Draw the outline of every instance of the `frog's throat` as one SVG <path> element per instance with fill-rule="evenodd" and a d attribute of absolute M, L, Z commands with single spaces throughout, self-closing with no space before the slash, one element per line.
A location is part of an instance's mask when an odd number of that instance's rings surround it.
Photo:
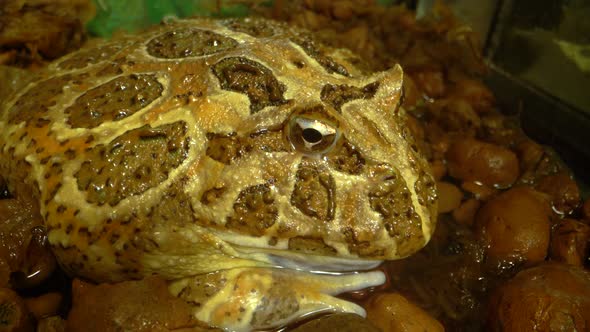
<path fill-rule="evenodd" d="M 347 312 L 365 316 L 365 310 L 358 305 L 334 296 L 341 293 L 381 285 L 386 280 L 382 271 L 375 271 L 335 275 L 319 274 L 289 269 L 271 268 L 236 268 L 178 280 L 171 283 L 169 288 L 172 293 L 193 305 L 193 313 L 196 318 L 217 327 L 233 331 L 242 331 L 266 329 L 282 327 L 293 321 L 309 315 L 313 315 L 324 312 Z"/>
<path fill-rule="evenodd" d="M 143 253 L 140 261 L 144 274 L 158 274 L 169 280 L 177 279 L 219 271 L 237 268 L 277 268 L 316 273 L 347 272 L 368 270 L 376 267 L 381 261 L 356 258 L 315 255 L 293 251 L 244 245 L 239 245 L 225 241 L 213 232 L 194 226 L 184 228 L 180 231 L 159 231 L 154 234 L 154 240 L 159 246 L 148 253 Z"/>

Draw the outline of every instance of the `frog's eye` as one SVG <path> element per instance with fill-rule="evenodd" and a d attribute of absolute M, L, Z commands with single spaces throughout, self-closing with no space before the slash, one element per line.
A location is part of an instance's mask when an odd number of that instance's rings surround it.
<path fill-rule="evenodd" d="M 297 116 L 290 119 L 289 126 L 288 137 L 290 142 L 297 151 L 308 154 L 325 154 L 331 150 L 340 136 L 340 132 L 336 126 L 328 121 L 310 118 L 302 116 Z"/>

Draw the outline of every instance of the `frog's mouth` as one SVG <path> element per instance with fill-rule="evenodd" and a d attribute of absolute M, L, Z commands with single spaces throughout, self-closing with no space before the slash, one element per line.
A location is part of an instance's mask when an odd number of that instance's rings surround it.
<path fill-rule="evenodd" d="M 276 267 L 321 274 L 328 274 L 337 275 L 346 273 L 370 270 L 375 268 L 381 264 L 382 260 L 373 260 L 353 259 L 338 257 L 315 255 L 264 248 L 254 248 L 234 245 L 234 249 L 249 256 L 253 255 L 257 258 L 269 262 Z"/>

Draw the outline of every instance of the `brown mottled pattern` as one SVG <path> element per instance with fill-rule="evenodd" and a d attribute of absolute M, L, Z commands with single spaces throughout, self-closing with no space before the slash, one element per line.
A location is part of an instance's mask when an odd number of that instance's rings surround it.
<path fill-rule="evenodd" d="M 64 70 L 79 69 L 103 61 L 112 57 L 113 56 L 124 47 L 124 44 L 109 44 L 111 45 L 106 45 L 81 51 L 71 56 L 60 62 L 59 61 L 58 67 Z"/>
<path fill-rule="evenodd" d="M 347 85 L 325 85 L 322 89 L 320 96 L 321 96 L 321 100 L 333 106 L 336 110 L 341 111 L 342 106 L 348 102 L 357 99 L 368 99 L 374 96 L 379 86 L 378 81 L 367 85 L 361 88 Z"/>
<path fill-rule="evenodd" d="M 379 180 L 374 187 L 369 193 L 369 201 L 372 209 L 380 213 L 384 221 L 384 226 L 390 236 L 395 239 L 398 244 L 398 252 L 402 255 L 406 256 L 413 252 L 419 247 L 423 247 L 423 237 L 420 217 L 416 213 L 411 198 L 411 194 L 404 180 L 396 170 L 388 165 L 382 165 L 378 170 Z"/>
<path fill-rule="evenodd" d="M 240 157 L 241 153 L 241 145 L 239 139 L 236 135 L 236 133 L 226 134 L 220 134 L 208 133 L 207 137 L 209 141 L 206 151 L 206 155 L 217 161 L 221 162 L 225 164 L 229 164 L 235 159 Z"/>
<path fill-rule="evenodd" d="M 163 91 L 163 86 L 159 83 L 154 75 L 148 74 L 131 74 L 131 75 L 119 77 L 90 90 L 76 99 L 72 106 L 68 107 L 64 112 L 69 115 L 68 122 L 73 128 L 93 128 L 98 126 L 103 123 L 118 121 L 132 115 L 160 97 Z"/>
<path fill-rule="evenodd" d="M 172 225 L 183 227 L 196 221 L 193 208 L 191 202 L 191 197 L 182 190 L 184 183 L 184 179 L 182 179 L 171 186 L 165 193 L 159 203 L 151 209 L 147 215 L 150 223 L 156 227 L 164 225 L 164 227 Z"/>
<path fill-rule="evenodd" d="M 179 297 L 197 306 L 201 306 L 210 298 L 219 292 L 225 285 L 227 281 L 221 273 L 210 273 L 208 274 L 200 275 L 193 278 L 190 281 L 180 292 Z"/>
<path fill-rule="evenodd" d="M 296 294 L 294 290 L 290 290 L 279 286 L 280 278 L 278 275 L 274 280 L 274 284 L 269 287 L 270 293 L 262 299 L 257 308 L 252 319 L 252 324 L 256 326 L 266 326 L 270 325 L 274 322 L 282 320 L 296 312 L 300 308 L 296 298 Z"/>
<path fill-rule="evenodd" d="M 416 192 L 418 196 L 418 200 L 419 204 L 427 206 L 432 212 L 432 213 L 436 213 L 436 208 L 435 210 L 438 195 L 435 181 L 431 174 L 427 173 L 423 171 L 419 171 L 419 176 L 414 185 Z"/>
<path fill-rule="evenodd" d="M 24 121 L 28 122 L 34 119 L 39 118 L 52 106 L 54 106 L 57 102 L 56 100 L 62 93 L 63 88 L 73 80 L 73 76 L 69 74 L 61 76 L 57 76 L 37 83 L 19 98 L 14 105 L 8 112 L 8 122 L 11 124 L 16 124 Z"/>
<path fill-rule="evenodd" d="M 335 207 L 334 196 L 336 190 L 334 181 L 332 177 L 329 173 L 321 171 L 311 165 L 302 164 L 298 170 L 296 176 L 296 183 L 291 198 L 291 203 L 306 215 L 322 220 L 333 220 Z"/>
<path fill-rule="evenodd" d="M 228 165 L 240 157 L 256 152 L 283 152 L 290 151 L 291 149 L 281 130 L 263 129 L 241 136 L 237 136 L 236 133 L 224 134 L 207 133 L 208 143 L 206 151 L 206 155 L 215 160 Z"/>
<path fill-rule="evenodd" d="M 147 51 L 150 55 L 161 58 L 170 59 L 176 59 L 197 56 L 208 55 L 229 50 L 236 47 L 238 43 L 234 40 L 228 37 L 209 31 L 191 28 L 167 32 L 151 40 L 147 45 Z"/>
<path fill-rule="evenodd" d="M 271 37 L 277 34 L 285 32 L 285 27 L 280 23 L 276 22 L 272 22 L 272 23 L 266 20 L 253 17 L 246 20 L 242 19 L 230 19 L 224 22 L 225 26 L 234 31 L 245 33 L 254 37 L 263 38 Z"/>
<path fill-rule="evenodd" d="M 266 229 L 274 225 L 277 217 L 277 209 L 274 203 L 275 200 L 268 185 L 255 185 L 247 188 L 241 191 L 233 206 L 234 214 L 228 218 L 226 225 L 229 229 L 233 229 L 247 234 L 260 236 L 264 234 Z"/>
<path fill-rule="evenodd" d="M 342 144 L 336 147 L 334 150 L 327 154 L 328 160 L 334 169 L 338 170 L 337 171 L 355 175 L 359 175 L 362 171 L 366 162 L 359 151 L 344 137 L 342 139 Z"/>
<path fill-rule="evenodd" d="M 246 140 L 245 148 L 247 152 L 255 151 L 272 152 L 287 152 L 292 150 L 289 144 L 286 140 L 284 133 L 281 126 L 280 131 L 272 128 L 261 130 L 256 131 L 248 135 L 247 142 Z"/>
<path fill-rule="evenodd" d="M 107 203 L 113 206 L 126 197 L 139 194 L 157 185 L 166 179 L 170 171 L 176 167 L 186 158 L 188 149 L 186 134 L 186 124 L 182 122 L 175 123 L 153 128 L 147 126 L 129 131 L 107 145 L 99 145 L 89 150 L 85 156 L 85 161 L 76 175 L 79 190 L 87 192 L 87 201 L 101 205 Z"/>
<path fill-rule="evenodd" d="M 306 36 L 298 36 L 292 38 L 292 41 L 301 47 L 307 54 L 309 56 L 318 62 L 321 66 L 325 68 L 328 73 L 336 73 L 345 76 L 349 76 L 348 70 L 342 65 L 337 62 L 331 57 L 324 54 L 320 51 L 318 46 L 313 40 Z"/>
<path fill-rule="evenodd" d="M 370 241 L 364 240 L 360 240 L 355 230 L 351 228 L 343 229 L 343 233 L 347 243 L 349 251 L 358 255 L 361 257 L 378 257 L 384 255 L 385 249 L 373 246 Z"/>
<path fill-rule="evenodd" d="M 219 80 L 222 88 L 226 90 L 244 93 L 247 95 L 250 101 L 250 109 L 253 114 L 268 106 L 276 106 L 286 103 L 283 94 L 285 90 L 285 86 L 279 82 L 269 69 L 257 62 L 241 57 L 234 58 L 226 58 L 215 64 L 212 68 L 215 75 Z"/>

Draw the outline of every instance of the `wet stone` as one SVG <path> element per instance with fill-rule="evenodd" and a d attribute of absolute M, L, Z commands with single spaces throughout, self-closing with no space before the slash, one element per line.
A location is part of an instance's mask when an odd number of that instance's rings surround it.
<path fill-rule="evenodd" d="M 336 313 L 314 319 L 290 331 L 293 332 L 320 332 L 329 331 L 352 332 L 378 332 L 382 330 L 374 326 L 371 322 L 364 318 L 355 314 L 347 313 Z"/>
<path fill-rule="evenodd" d="M 209 55 L 228 50 L 237 47 L 238 42 L 231 38 L 209 31 L 191 28 L 167 32 L 151 40 L 147 45 L 147 52 L 154 57 L 169 59 L 173 59 Z"/>

